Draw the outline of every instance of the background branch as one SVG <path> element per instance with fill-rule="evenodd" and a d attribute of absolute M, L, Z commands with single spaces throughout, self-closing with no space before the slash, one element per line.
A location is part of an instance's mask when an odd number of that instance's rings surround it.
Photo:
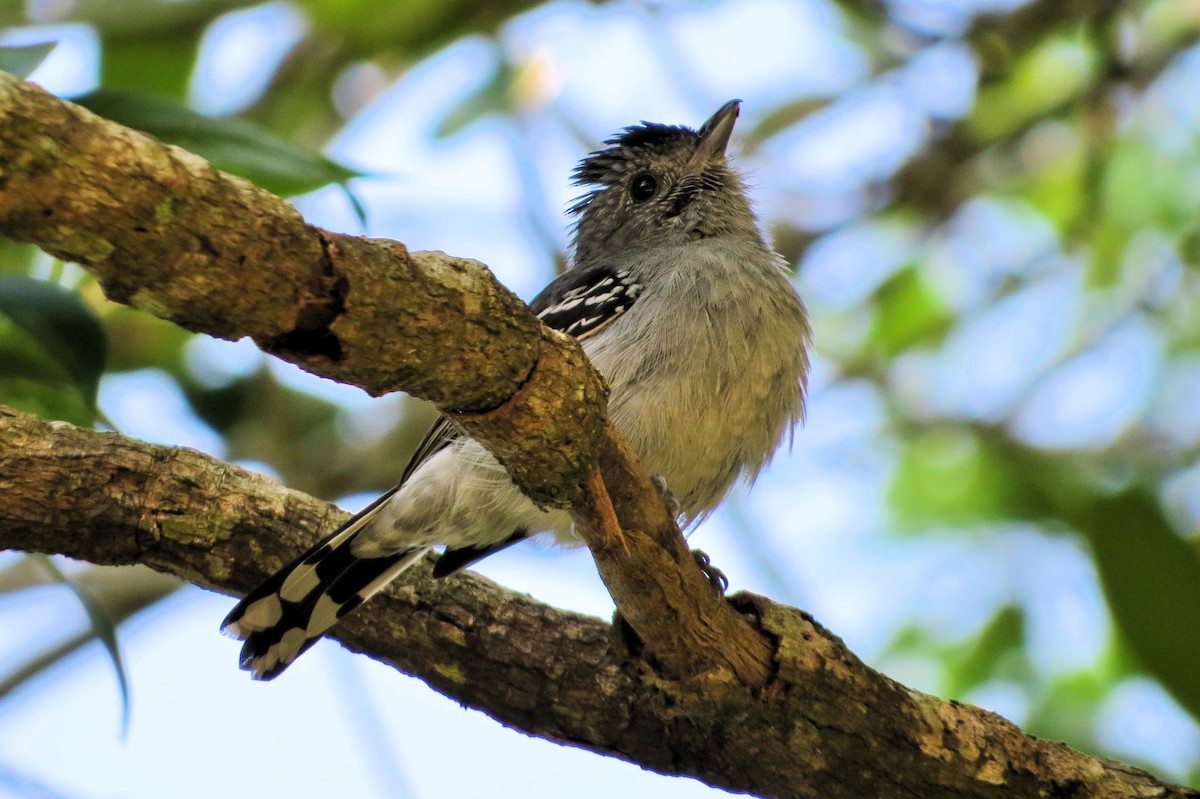
<path fill-rule="evenodd" d="M 768 796 L 893 797 L 898 795 L 974 797 L 1199 797 L 1200 793 L 1161 783 L 1147 773 L 1028 736 L 995 713 L 913 692 L 864 665 L 836 638 L 801 612 L 753 595 L 737 595 L 732 601 L 777 643 L 776 670 L 763 690 L 754 691 L 735 680 L 667 680 L 628 652 L 611 627 L 596 619 L 553 609 L 471 574 L 435 581 L 424 566 L 337 626 L 333 635 L 345 645 L 420 677 L 438 691 L 529 734 L 624 758 L 663 773 L 693 776 L 723 788 Z M 0 547 L 60 553 L 102 564 L 142 563 L 208 588 L 230 593 L 250 588 L 346 515 L 325 503 L 194 451 L 147 444 L 110 433 L 93 432 L 0 408 Z"/>

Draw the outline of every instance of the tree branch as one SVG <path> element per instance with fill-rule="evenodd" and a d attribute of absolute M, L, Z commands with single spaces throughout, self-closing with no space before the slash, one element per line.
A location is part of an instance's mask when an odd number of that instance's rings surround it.
<path fill-rule="evenodd" d="M 602 439 L 603 384 L 574 341 L 549 331 L 480 263 L 439 253 L 410 253 L 401 243 L 337 235 L 306 224 L 291 205 L 241 179 L 216 170 L 197 156 L 106 120 L 6 74 L 0 72 L 0 232 L 77 263 L 96 276 L 109 299 L 140 308 L 188 329 L 227 339 L 251 336 L 262 348 L 313 373 L 380 394 L 400 388 L 434 403 L 509 464 L 521 486 L 540 502 L 566 507 L 581 497 L 578 485 L 595 463 Z M 547 441 L 572 442 L 572 446 L 547 447 Z"/>
<path fill-rule="evenodd" d="M 733 679 L 665 680 L 645 663 L 631 658 L 613 629 L 599 620 L 550 608 L 470 574 L 434 581 L 424 566 L 402 581 L 338 625 L 333 635 L 348 646 L 418 676 L 440 692 L 527 733 L 630 760 L 661 773 L 693 776 L 715 786 L 772 797 L 1064 797 L 1196 799 L 1200 793 L 1162 783 L 1144 772 L 1024 735 L 1014 725 L 987 711 L 913 692 L 865 666 L 836 638 L 800 611 L 745 593 L 732 599 L 776 644 L 773 675 L 761 691 Z M 105 564 L 143 563 L 227 594 L 250 588 L 346 516 L 337 508 L 196 452 L 142 443 L 115 434 L 92 432 L 0 408 L 0 547 L 57 553 Z"/>
<path fill-rule="evenodd" d="M 606 585 L 645 647 L 665 674 L 676 678 L 709 672 L 720 681 L 730 669 L 753 688 L 763 685 L 769 673 L 770 645 L 706 586 L 673 520 L 662 511 L 662 500 L 604 420 L 606 386 L 573 338 L 549 330 L 481 264 L 436 253 L 410 253 L 401 243 L 337 235 L 306 224 L 288 203 L 238 178 L 219 172 L 196 156 L 99 117 L 4 73 L 0 73 L 0 232 L 79 263 L 97 277 L 107 296 L 191 329 L 227 339 L 250 335 L 262 348 L 309 371 L 379 393 L 400 388 L 432 401 L 462 430 L 485 445 L 530 497 L 541 505 L 584 508 L 584 482 L 599 464 L 624 518 L 650 520 L 658 526 L 628 530 L 641 556 L 606 561 Z M 576 526 L 590 546 L 600 552 L 606 544 L 586 522 Z"/>

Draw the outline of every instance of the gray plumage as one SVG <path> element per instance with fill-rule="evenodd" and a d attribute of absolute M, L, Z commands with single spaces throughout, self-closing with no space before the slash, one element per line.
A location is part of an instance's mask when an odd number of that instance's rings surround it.
<path fill-rule="evenodd" d="M 581 163 L 573 177 L 590 189 L 571 210 L 577 217 L 572 268 L 550 284 L 530 305 L 546 324 L 576 336 L 611 387 L 609 415 L 651 473 L 661 475 L 679 504 L 681 523 L 693 523 L 714 509 L 737 478 L 753 480 L 803 413 L 809 330 L 804 307 L 785 274 L 783 260 L 763 240 L 739 175 L 726 163 L 725 150 L 739 109 L 737 100 L 720 108 L 699 130 L 645 123 L 627 129 Z M 273 678 L 344 616 L 436 546 L 447 547 L 434 572 L 445 575 L 534 533 L 550 532 L 566 544 L 577 544 L 566 511 L 541 512 L 519 491 L 487 451 L 442 421 L 432 428 L 397 486 L 242 600 L 226 618 L 223 629 L 244 640 L 241 665 L 263 680 Z"/>

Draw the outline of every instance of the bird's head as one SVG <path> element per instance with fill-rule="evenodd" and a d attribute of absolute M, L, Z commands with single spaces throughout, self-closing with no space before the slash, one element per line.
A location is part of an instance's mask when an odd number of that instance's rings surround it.
<path fill-rule="evenodd" d="M 574 241 L 576 264 L 629 249 L 675 244 L 719 236 L 760 236 L 740 176 L 726 162 L 726 150 L 739 110 L 740 101 L 734 99 L 724 105 L 698 129 L 643 122 L 604 142 L 608 146 L 587 156 L 572 174 L 576 184 L 591 188 L 570 210 L 577 218 Z"/>

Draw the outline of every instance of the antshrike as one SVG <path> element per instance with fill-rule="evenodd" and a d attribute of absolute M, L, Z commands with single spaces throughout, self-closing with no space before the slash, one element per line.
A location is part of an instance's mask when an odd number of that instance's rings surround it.
<path fill-rule="evenodd" d="M 805 309 L 785 273 L 785 261 L 764 241 L 738 175 L 724 154 L 739 112 L 738 100 L 721 107 L 700 129 L 647 123 L 626 129 L 580 163 L 573 178 L 589 190 L 569 211 L 577 217 L 572 266 L 530 304 L 545 324 L 575 336 L 610 386 L 609 417 L 652 474 L 661 475 L 677 502 L 681 523 L 692 524 L 714 509 L 738 477 L 753 480 L 803 413 L 809 331 Z M 394 488 L 249 594 L 228 615 L 223 628 L 245 641 L 241 665 L 260 679 L 272 679 L 346 615 L 436 547 L 445 547 L 433 574 L 444 576 L 529 536 L 549 531 L 564 543 L 577 543 L 567 511 L 541 511 L 514 485 L 502 467 L 480 446 L 442 419 L 432 427 Z"/>

